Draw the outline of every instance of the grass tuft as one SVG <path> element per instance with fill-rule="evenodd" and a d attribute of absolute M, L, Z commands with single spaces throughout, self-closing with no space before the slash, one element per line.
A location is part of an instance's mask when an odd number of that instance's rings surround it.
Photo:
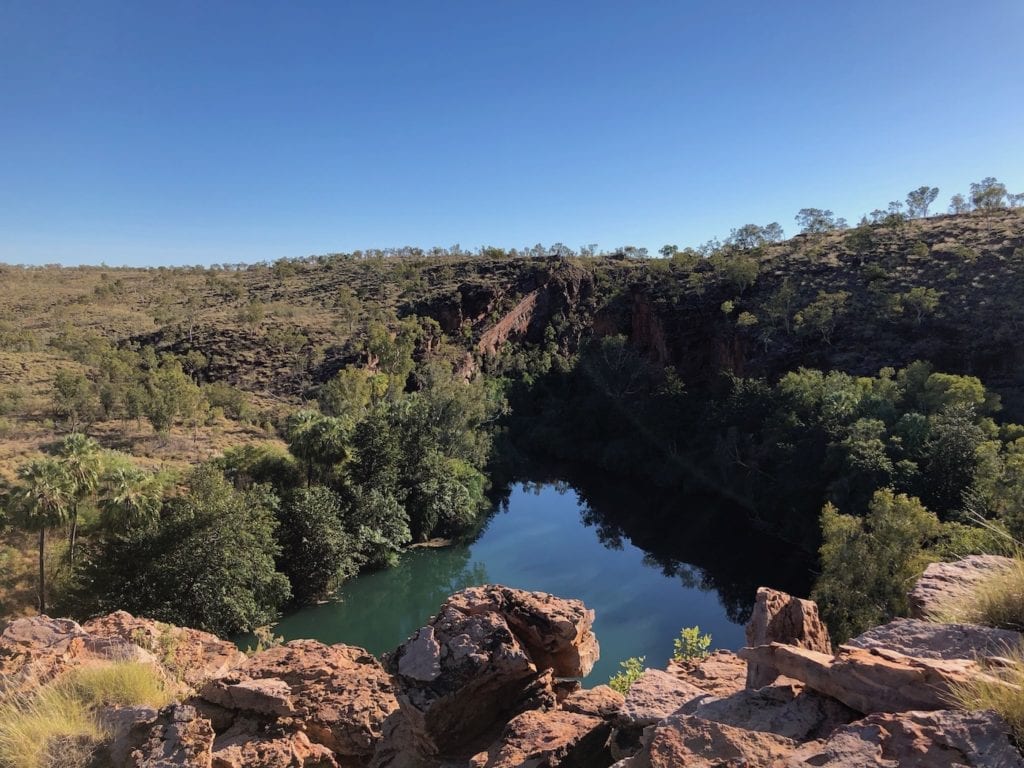
<path fill-rule="evenodd" d="M 1005 657 L 985 663 L 985 674 L 979 674 L 969 682 L 952 690 L 953 704 L 968 711 L 983 710 L 993 710 L 1007 722 L 1019 747 L 1024 744 L 1024 646 L 1009 651 Z"/>
<path fill-rule="evenodd" d="M 84 768 L 90 765 L 96 747 L 108 738 L 95 716 L 96 707 L 144 705 L 158 708 L 170 703 L 173 697 L 160 671 L 152 665 L 127 661 L 122 661 L 77 668 L 31 694 L 14 695 L 0 703 L 0 768 Z"/>
<path fill-rule="evenodd" d="M 145 705 L 158 709 L 169 703 L 173 697 L 160 671 L 154 665 L 136 662 L 123 661 L 106 664 L 86 666 L 72 670 L 59 684 L 69 688 L 71 694 L 87 706 L 123 706 Z"/>
<path fill-rule="evenodd" d="M 930 613 L 928 618 L 934 621 L 953 623 L 969 623 L 1024 632 L 1024 557 L 1015 556 L 1011 565 L 1006 569 L 995 572 L 978 583 L 967 598 L 946 603 Z"/>

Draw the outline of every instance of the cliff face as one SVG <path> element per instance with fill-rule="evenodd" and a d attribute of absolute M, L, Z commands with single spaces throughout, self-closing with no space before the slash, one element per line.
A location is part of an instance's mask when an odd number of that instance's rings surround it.
<path fill-rule="evenodd" d="M 744 765 L 770 768 L 882 766 L 1024 766 L 1004 722 L 994 713 L 950 710 L 951 692 L 969 680 L 990 674 L 982 662 L 1022 639 L 1018 633 L 905 618 L 874 629 L 834 651 L 813 603 L 771 590 L 760 589 L 747 634 L 748 646 L 737 654 L 720 650 L 703 659 L 671 662 L 667 670 L 646 669 L 624 696 L 604 685 L 583 691 L 573 678 L 589 673 L 599 649 L 591 628 L 593 614 L 581 602 L 497 586 L 483 586 L 455 593 L 427 625 L 381 662 L 358 648 L 299 639 L 246 657 L 213 636 L 116 613 L 84 624 L 41 617 L 13 621 L 0 634 L 1 694 L 28 696 L 71 670 L 128 660 L 152 666 L 163 674 L 180 702 L 159 710 L 136 706 L 100 707 L 94 714 L 107 736 L 95 748 L 95 759 L 108 766 L 221 768 L 354 767 L 485 768 L 615 766 L 619 768 Z M 1006 562 L 990 559 L 931 568 L 915 590 L 915 605 L 923 612 L 945 593 L 968 590 L 980 567 L 990 572 Z"/>

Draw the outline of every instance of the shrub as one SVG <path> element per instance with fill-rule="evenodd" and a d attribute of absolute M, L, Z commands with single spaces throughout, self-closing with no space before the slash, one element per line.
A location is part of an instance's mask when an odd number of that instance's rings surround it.
<path fill-rule="evenodd" d="M 699 625 L 681 629 L 679 637 L 674 640 L 673 659 L 677 661 L 694 660 L 701 660 L 708 656 L 712 638 L 710 634 L 701 634 Z"/>
<path fill-rule="evenodd" d="M 632 684 L 638 680 L 643 674 L 645 657 L 630 657 L 620 663 L 621 671 L 609 678 L 608 685 L 615 690 L 624 695 L 627 693 Z"/>

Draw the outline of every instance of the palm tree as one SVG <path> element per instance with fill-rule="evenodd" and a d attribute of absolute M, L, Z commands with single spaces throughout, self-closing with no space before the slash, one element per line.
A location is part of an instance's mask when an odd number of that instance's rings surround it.
<path fill-rule="evenodd" d="M 73 499 L 70 510 L 69 560 L 74 563 L 78 523 L 78 504 L 96 490 L 99 482 L 102 465 L 102 460 L 98 444 L 93 440 L 80 433 L 72 433 L 65 438 L 58 452 L 63 466 L 70 482 L 70 488 Z"/>
<path fill-rule="evenodd" d="M 114 469 L 103 478 L 103 492 L 100 498 L 100 507 L 106 526 L 111 529 L 125 530 L 138 527 L 148 527 L 158 520 L 162 499 L 162 487 L 155 476 L 134 467 L 122 466 Z"/>
<path fill-rule="evenodd" d="M 45 537 L 47 528 L 58 526 L 67 522 L 70 510 L 75 502 L 69 477 L 62 464 L 51 457 L 34 461 L 20 468 L 17 473 L 21 483 L 12 493 L 18 522 L 23 529 L 39 533 L 39 613 L 46 613 Z"/>

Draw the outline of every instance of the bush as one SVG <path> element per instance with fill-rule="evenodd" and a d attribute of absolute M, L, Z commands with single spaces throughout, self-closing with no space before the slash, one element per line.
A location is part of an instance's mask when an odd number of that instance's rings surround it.
<path fill-rule="evenodd" d="M 643 674 L 645 657 L 640 657 L 630 657 L 620 663 L 621 671 L 610 678 L 607 685 L 625 696 L 632 684 L 638 680 Z"/>
<path fill-rule="evenodd" d="M 707 657 L 712 639 L 710 634 L 701 634 L 699 625 L 681 629 L 679 636 L 674 641 L 673 659 L 677 661 L 700 660 Z"/>

